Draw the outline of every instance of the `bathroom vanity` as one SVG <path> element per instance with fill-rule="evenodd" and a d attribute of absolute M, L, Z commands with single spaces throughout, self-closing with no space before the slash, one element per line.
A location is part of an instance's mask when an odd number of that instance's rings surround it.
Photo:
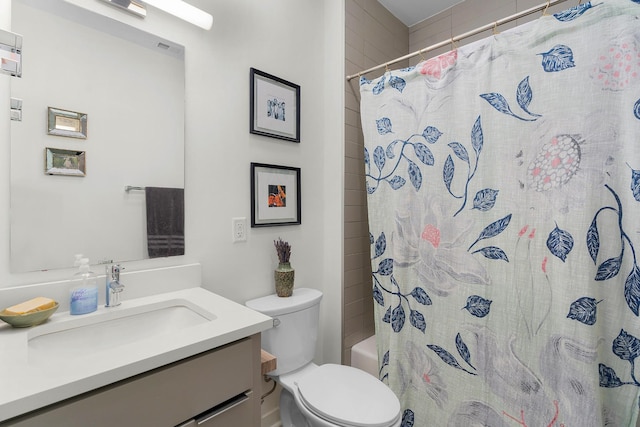
<path fill-rule="evenodd" d="M 260 425 L 260 361 L 260 338 L 259 334 L 229 344 L 115 383 L 16 418 L 0 425 L 21 427 L 64 426 L 90 426 L 94 427 L 131 426 L 256 426 Z"/>
<path fill-rule="evenodd" d="M 15 329 L 6 325 L 0 326 L 0 374 L 4 385 L 0 390 L 0 426 L 125 426 L 258 426 L 260 422 L 261 363 L 260 333 L 272 327 L 272 319 L 199 287 L 199 264 L 122 275 L 125 288 L 122 305 L 106 309 L 102 303 L 96 312 L 80 316 L 70 316 L 63 305 L 45 324 L 25 329 Z M 57 300 L 69 293 L 64 283 L 52 283 L 40 289 L 20 289 L 24 300 L 24 292 L 43 292 Z M 0 298 L 15 298 L 11 289 L 0 289 Z"/>

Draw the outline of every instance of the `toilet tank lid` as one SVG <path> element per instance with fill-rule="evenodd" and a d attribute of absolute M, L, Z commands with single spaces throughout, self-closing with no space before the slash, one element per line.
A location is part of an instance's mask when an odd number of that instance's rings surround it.
<path fill-rule="evenodd" d="M 322 293 L 316 289 L 304 288 L 295 288 L 291 297 L 279 297 L 275 294 L 247 301 L 245 305 L 254 310 L 269 316 L 274 316 L 296 312 L 313 306 L 319 303 L 322 297 Z"/>

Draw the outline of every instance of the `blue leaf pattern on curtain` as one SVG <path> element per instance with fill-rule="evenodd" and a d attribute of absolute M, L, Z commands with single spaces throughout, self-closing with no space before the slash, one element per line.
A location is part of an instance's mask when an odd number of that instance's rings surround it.
<path fill-rule="evenodd" d="M 519 105 L 521 109 L 531 116 L 536 117 L 541 117 L 540 114 L 533 113 L 528 110 L 529 105 L 532 101 L 533 97 L 533 92 L 529 84 L 529 76 L 528 76 L 520 82 L 518 86 L 517 93 L 517 100 Z"/>
<path fill-rule="evenodd" d="M 612 348 L 614 353 L 623 360 L 626 360 L 631 362 L 635 360 L 640 354 L 640 340 L 623 330 L 622 329 L 620 333 L 613 342 Z"/>
<path fill-rule="evenodd" d="M 487 211 L 494 207 L 496 202 L 497 196 L 500 191 L 488 188 L 477 192 L 473 202 L 474 208 L 482 211 Z"/>
<path fill-rule="evenodd" d="M 638 170 L 632 169 L 628 164 L 626 165 L 630 167 L 632 171 L 631 181 L 630 188 L 632 191 L 635 200 L 640 202 L 640 171 Z"/>
<path fill-rule="evenodd" d="M 366 176 L 375 182 L 372 187 L 368 180 L 366 184 L 368 194 L 373 194 L 378 188 L 381 182 L 387 182 L 394 190 L 398 190 L 406 184 L 406 179 L 396 173 L 402 162 L 406 162 L 409 179 L 415 189 L 419 190 L 422 185 L 422 172 L 420 168 L 410 157 L 407 148 L 412 147 L 413 154 L 418 161 L 426 166 L 433 166 L 435 161 L 430 149 L 424 144 L 420 142 L 410 142 L 415 137 L 422 138 L 428 143 L 435 143 L 441 134 L 436 128 L 428 127 L 420 134 L 413 134 L 405 140 L 395 139 L 388 144 L 385 150 L 381 145 L 374 148 L 373 160 L 378 170 L 377 174 L 371 171 L 369 159 L 369 152 L 365 147 L 365 154 Z M 387 116 L 376 120 L 376 126 L 379 134 L 384 135 L 392 133 L 392 122 Z M 397 156 L 395 153 L 399 146 L 400 150 Z M 387 159 L 396 161 L 387 163 Z"/>
<path fill-rule="evenodd" d="M 557 225 L 556 225 L 555 229 L 550 233 L 546 244 L 551 253 L 560 259 L 564 262 L 566 261 L 566 258 L 573 248 L 574 244 L 574 240 L 570 233 L 564 230 L 559 229 Z"/>
<path fill-rule="evenodd" d="M 406 83 L 403 79 L 396 76 L 392 76 L 389 80 L 389 85 L 400 92 L 402 92 L 406 85 Z"/>
<path fill-rule="evenodd" d="M 425 290 L 421 288 L 417 287 L 416 288 L 415 287 L 411 293 L 411 294 L 417 302 L 423 305 L 430 305 L 433 303 L 432 302 Z"/>
<path fill-rule="evenodd" d="M 610 388 L 619 387 L 625 384 L 619 379 L 619 378 L 613 369 L 603 364 L 599 364 L 600 386 Z"/>
<path fill-rule="evenodd" d="M 413 427 L 414 425 L 414 414 L 411 410 L 407 409 L 408 410 L 405 410 L 403 414 L 401 423 L 401 427 Z"/>
<path fill-rule="evenodd" d="M 526 76 L 518 85 L 516 95 L 516 99 L 521 109 L 526 113 L 533 117 L 529 118 L 522 117 L 513 112 L 508 102 L 504 96 L 498 93 L 489 93 L 481 94 L 480 97 L 484 99 L 493 107 L 498 111 L 523 121 L 534 121 L 543 116 L 542 115 L 530 112 L 528 108 L 533 99 L 533 91 L 529 84 L 529 76 Z"/>
<path fill-rule="evenodd" d="M 492 301 L 481 297 L 477 295 L 473 295 L 468 297 L 465 307 L 462 307 L 465 309 L 471 314 L 476 317 L 481 318 L 486 316 L 489 314 Z"/>
<path fill-rule="evenodd" d="M 432 126 L 429 126 L 423 131 L 422 135 L 427 142 L 431 144 L 435 144 L 442 134 L 438 129 Z M 639 103 L 640 105 L 640 100 Z"/>
<path fill-rule="evenodd" d="M 427 347 L 436 353 L 442 360 L 442 361 L 451 366 L 472 375 L 477 375 L 474 373 L 469 371 L 460 365 L 454 356 L 450 353 L 444 349 L 436 345 L 427 345 Z"/>
<path fill-rule="evenodd" d="M 497 247 L 493 246 L 486 246 L 488 247 L 481 248 L 472 252 L 474 254 L 479 253 L 485 256 L 486 258 L 496 260 L 501 260 L 509 262 L 508 256 L 506 254 L 503 250 Z"/>
<path fill-rule="evenodd" d="M 373 92 L 374 95 L 379 95 L 384 90 L 385 84 L 385 76 L 383 76 L 374 87 L 372 92 Z"/>
<path fill-rule="evenodd" d="M 593 7 L 590 1 L 586 3 L 576 6 L 559 13 L 553 15 L 556 19 L 560 21 L 565 22 L 571 21 L 578 18 L 588 10 Z"/>
<path fill-rule="evenodd" d="M 371 84 L 372 82 L 372 81 L 367 79 L 363 76 L 361 76 L 359 82 L 359 83 L 361 86 L 367 84 Z"/>
<path fill-rule="evenodd" d="M 471 356 L 469 350 L 467 346 L 464 342 L 462 338 L 459 333 L 456 336 L 456 345 L 458 352 L 468 365 L 475 369 L 471 363 Z"/>
<path fill-rule="evenodd" d="M 392 126 L 391 121 L 387 118 L 382 118 L 378 120 L 376 120 L 376 122 L 379 134 L 383 135 L 388 133 L 392 133 Z"/>
<path fill-rule="evenodd" d="M 575 67 L 573 52 L 570 47 L 563 45 L 557 45 L 548 51 L 538 54 L 543 56 L 542 65 L 545 72 L 556 72 L 565 70 L 569 68 Z"/>
<path fill-rule="evenodd" d="M 473 43 L 404 69 L 388 71 L 377 79 L 360 78 L 362 127 L 365 139 L 364 158 L 370 233 L 373 301 L 380 361 L 379 378 L 395 392 L 402 404 L 402 426 L 578 427 L 630 427 L 636 423 L 640 398 L 637 364 L 640 350 L 640 272 L 637 249 L 640 236 L 640 51 L 639 0 L 603 0 L 582 4 Z"/>
<path fill-rule="evenodd" d="M 597 304 L 601 302 L 589 297 L 582 297 L 572 303 L 567 318 L 573 319 L 578 321 L 586 325 L 594 325 L 596 322 L 596 308 Z"/>
<path fill-rule="evenodd" d="M 640 316 L 640 269 L 635 264 L 625 283 L 624 293 L 627 304 L 632 311 L 636 316 Z"/>

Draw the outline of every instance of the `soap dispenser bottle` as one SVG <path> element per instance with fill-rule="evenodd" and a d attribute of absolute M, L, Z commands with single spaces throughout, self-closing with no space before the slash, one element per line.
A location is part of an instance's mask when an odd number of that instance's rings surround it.
<path fill-rule="evenodd" d="M 90 271 L 89 258 L 82 258 L 79 262 L 79 270 L 72 278 L 73 287 L 71 291 L 70 300 L 70 315 L 76 315 L 85 314 L 97 310 L 98 298 L 97 277 L 94 273 Z"/>

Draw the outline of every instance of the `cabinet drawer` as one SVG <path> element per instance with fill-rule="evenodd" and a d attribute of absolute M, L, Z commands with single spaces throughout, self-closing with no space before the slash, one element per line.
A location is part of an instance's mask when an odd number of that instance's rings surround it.
<path fill-rule="evenodd" d="M 249 426 L 252 424 L 251 391 L 240 395 L 216 407 L 192 420 L 179 425 L 178 427 L 217 427 L 240 426 Z"/>
<path fill-rule="evenodd" d="M 253 388 L 254 373 L 259 369 L 259 354 L 255 353 L 253 339 L 259 340 L 259 335 L 255 338 L 244 339 L 196 356 L 166 366 L 102 388 L 0 424 L 1 427 L 81 426 L 104 427 L 135 425 L 159 427 L 177 425 L 220 404 Z M 252 426 L 251 418 L 247 424 L 230 424 Z M 252 411 L 250 407 L 247 411 L 251 416 Z"/>

